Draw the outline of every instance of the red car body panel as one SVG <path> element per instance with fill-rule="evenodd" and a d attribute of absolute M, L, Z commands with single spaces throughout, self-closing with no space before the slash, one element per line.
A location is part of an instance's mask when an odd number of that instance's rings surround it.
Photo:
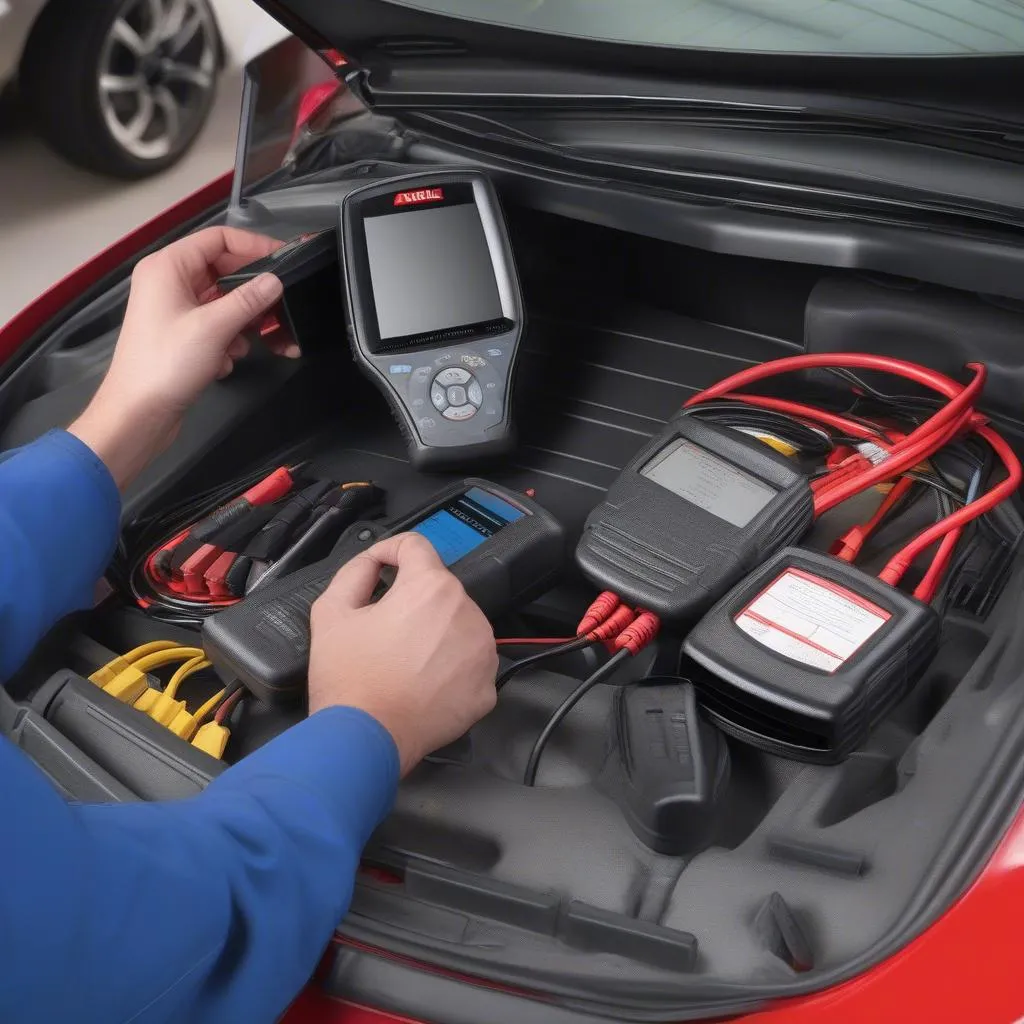
<path fill-rule="evenodd" d="M 900 952 L 859 977 L 821 993 L 779 1003 L 769 1009 L 739 1018 L 748 1024 L 809 1024 L 825 1020 L 832 1024 L 863 1024 L 888 1021 L 971 1024 L 1011 1024 L 1024 1018 L 1024 814 L 1020 811 L 995 853 L 973 884 L 933 925 Z M 0 329 L 0 362 L 8 357 L 87 288 L 180 225 L 228 197 L 232 177 L 229 173 L 182 200 L 96 256 L 43 294 Z M 327 997 L 313 982 L 285 1015 L 282 1024 L 406 1024 L 410 1019 Z M 438 1020 L 424 1007 L 424 1018 Z"/>

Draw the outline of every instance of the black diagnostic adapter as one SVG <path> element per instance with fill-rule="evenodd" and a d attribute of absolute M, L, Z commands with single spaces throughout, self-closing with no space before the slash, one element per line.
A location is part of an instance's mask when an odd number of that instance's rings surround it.
<path fill-rule="evenodd" d="M 435 171 L 389 179 L 350 192 L 341 204 L 341 258 L 352 351 L 356 363 L 386 397 L 407 441 L 410 459 L 418 469 L 446 466 L 498 455 L 512 447 L 511 390 L 526 315 L 511 245 L 498 198 L 487 176 L 477 171 L 463 170 L 454 172 Z"/>
<path fill-rule="evenodd" d="M 344 563 L 382 538 L 409 531 L 423 534 L 487 616 L 493 620 L 550 588 L 561 571 L 566 550 L 563 527 L 551 514 L 525 496 L 472 477 L 447 488 L 410 514 L 390 522 L 358 522 L 346 530 L 328 557 L 252 593 L 245 600 L 205 621 L 202 647 L 217 668 L 240 679 L 258 698 L 274 704 L 299 698 L 305 691 L 310 639 L 309 620 L 311 606 Z"/>
<path fill-rule="evenodd" d="M 273 335 L 275 341 L 296 343 L 308 354 L 334 345 L 344 323 L 344 314 L 336 229 L 329 228 L 299 236 L 269 255 L 219 279 L 217 285 L 221 292 L 227 293 L 265 272 L 274 273 L 281 281 L 285 291 L 280 302 L 255 328 L 264 338 Z"/>
<path fill-rule="evenodd" d="M 814 507 L 809 481 L 800 468 L 762 443 L 738 431 L 717 427 L 681 413 L 639 452 L 611 486 L 604 501 L 588 515 L 576 552 L 576 561 L 586 577 L 598 587 L 614 591 L 623 601 L 651 610 L 667 623 L 694 621 L 739 580 L 782 547 L 799 539 L 813 525 Z"/>
<path fill-rule="evenodd" d="M 698 670 L 692 674 L 703 709 L 724 731 L 757 747 L 782 756 L 817 763 L 836 763 L 864 742 L 871 729 L 903 697 L 937 653 L 941 623 L 935 609 L 850 565 L 824 554 L 791 548 L 781 551 L 733 589 L 690 632 L 683 649 Z"/>
<path fill-rule="evenodd" d="M 601 787 L 616 801 L 634 834 L 648 847 L 665 855 L 682 856 L 696 852 L 710 845 L 730 773 L 730 760 L 726 738 L 699 713 L 693 686 L 679 678 L 652 678 L 634 685 L 621 687 L 616 691 L 611 756 L 602 777 Z"/>

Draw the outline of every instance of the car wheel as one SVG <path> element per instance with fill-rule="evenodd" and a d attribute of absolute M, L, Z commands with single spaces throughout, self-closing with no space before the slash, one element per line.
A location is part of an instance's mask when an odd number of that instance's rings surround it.
<path fill-rule="evenodd" d="M 174 164 L 195 140 L 205 122 L 214 99 L 220 52 L 216 23 L 206 0 L 50 0 L 35 24 L 23 55 L 20 72 L 21 93 L 39 133 L 59 154 L 91 170 L 124 178 L 141 178 Z"/>

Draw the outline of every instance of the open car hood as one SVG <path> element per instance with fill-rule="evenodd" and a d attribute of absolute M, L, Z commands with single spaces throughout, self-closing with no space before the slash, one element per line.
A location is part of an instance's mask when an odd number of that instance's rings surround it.
<path fill-rule="evenodd" d="M 974 0 L 965 0 L 953 21 L 909 3 L 903 18 L 901 0 L 871 23 L 867 39 L 845 29 L 845 16 L 857 13 L 843 0 L 827 7 L 838 15 L 798 10 L 746 17 L 748 31 L 733 31 L 723 3 L 720 24 L 702 28 L 693 10 L 718 4 L 683 5 L 659 32 L 654 4 L 622 5 L 621 12 L 595 12 L 592 21 L 585 6 L 570 19 L 570 4 L 517 4 L 468 0 L 433 0 L 427 5 L 378 0 L 257 0 L 264 8 L 348 75 L 354 70 L 365 77 L 364 97 L 377 107 L 591 106 L 617 100 L 635 107 L 705 104 L 789 110 L 828 109 L 871 115 L 908 105 L 927 120 L 1024 124 L 1024 103 L 1015 85 L 1024 69 L 1024 22 Z"/>

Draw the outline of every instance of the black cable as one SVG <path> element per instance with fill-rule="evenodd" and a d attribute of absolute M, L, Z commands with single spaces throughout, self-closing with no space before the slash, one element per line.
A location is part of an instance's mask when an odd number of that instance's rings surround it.
<path fill-rule="evenodd" d="M 549 719 L 534 745 L 529 756 L 524 774 L 524 784 L 529 787 L 534 785 L 540 759 L 547 744 L 556 728 L 583 696 L 611 675 L 631 653 L 628 649 L 622 649 L 576 688 L 556 710 Z"/>
<path fill-rule="evenodd" d="M 760 430 L 775 435 L 792 444 L 803 454 L 825 456 L 833 450 L 834 442 L 826 430 L 810 426 L 782 412 L 751 407 L 737 400 L 717 400 L 690 407 L 684 410 L 684 415 L 692 415 L 738 429 L 743 427 Z"/>
<path fill-rule="evenodd" d="M 910 406 L 917 406 L 921 408 L 930 410 L 945 404 L 945 400 L 941 398 L 932 398 L 927 396 L 891 395 L 884 393 L 873 387 L 851 370 L 844 367 L 825 367 L 826 372 L 843 379 L 859 388 L 876 401 L 888 407 L 895 407 L 905 415 L 905 407 Z"/>
<path fill-rule="evenodd" d="M 943 495 L 949 499 L 958 507 L 965 504 L 965 498 L 963 494 L 941 482 L 931 475 L 914 471 L 909 471 L 903 475 L 931 488 L 938 493 Z"/>
<path fill-rule="evenodd" d="M 495 684 L 496 691 L 500 692 L 510 679 L 521 670 L 552 657 L 580 650 L 597 642 L 585 636 L 581 636 L 562 644 L 551 647 L 539 653 L 527 657 L 515 662 L 498 675 Z"/>

